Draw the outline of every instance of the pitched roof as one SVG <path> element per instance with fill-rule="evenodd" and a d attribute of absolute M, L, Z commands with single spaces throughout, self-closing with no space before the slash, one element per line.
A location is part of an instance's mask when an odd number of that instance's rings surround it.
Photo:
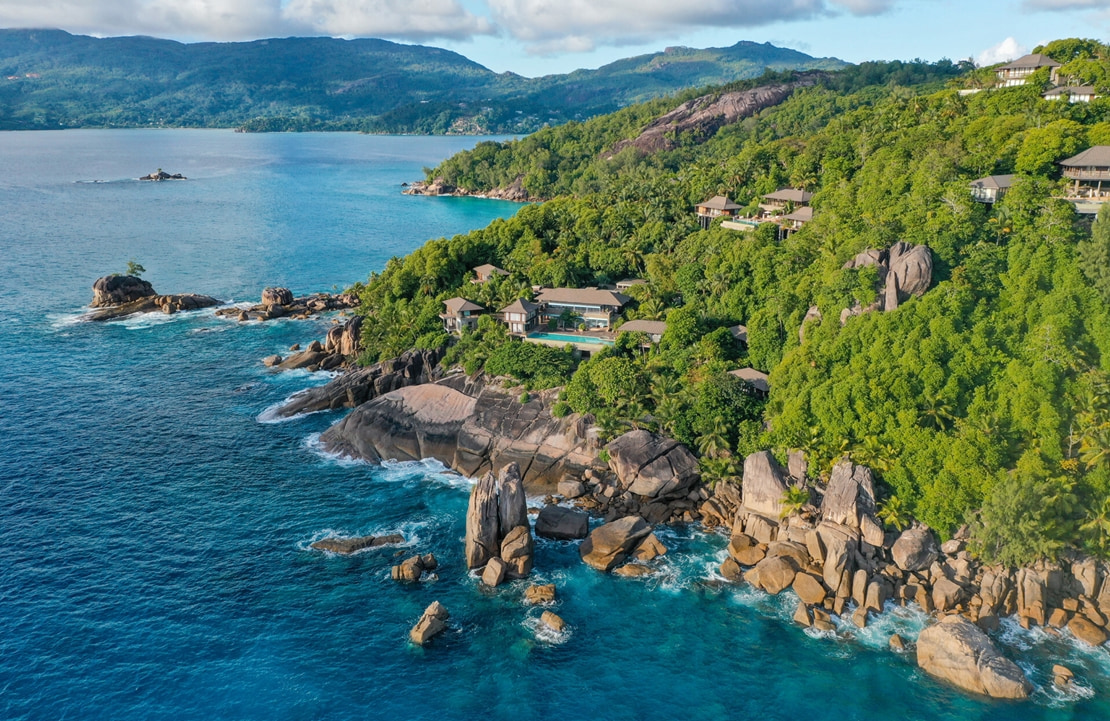
<path fill-rule="evenodd" d="M 474 268 L 475 273 L 480 273 L 488 275 L 495 274 L 507 276 L 509 272 L 491 264 L 484 264 Z"/>
<path fill-rule="evenodd" d="M 773 193 L 765 195 L 763 199 L 785 201 L 803 203 L 808 203 L 814 194 L 803 190 L 790 188 L 783 188 Z"/>
<path fill-rule="evenodd" d="M 503 313 L 517 313 L 530 314 L 536 311 L 539 307 L 536 303 L 523 299 L 518 299 L 498 312 Z"/>
<path fill-rule="evenodd" d="M 1002 66 L 997 70 L 1024 69 L 1047 67 L 1062 67 L 1060 63 L 1042 54 L 1029 54 Z"/>
<path fill-rule="evenodd" d="M 1004 175 L 996 175 L 988 176 L 971 181 L 970 185 L 972 188 L 985 189 L 1007 189 L 1013 186 L 1014 174 L 1006 174 Z"/>
<path fill-rule="evenodd" d="M 616 284 L 618 288 L 622 286 L 644 285 L 647 284 L 647 280 L 640 278 L 629 278 L 618 281 Z"/>
<path fill-rule="evenodd" d="M 1044 93 L 1043 97 L 1069 95 L 1097 95 L 1094 86 L 1062 86 L 1050 90 Z"/>
<path fill-rule="evenodd" d="M 783 219 L 788 220 L 792 220 L 802 222 L 807 222 L 812 220 L 814 211 L 811 206 L 804 206 L 789 214 L 783 216 Z"/>
<path fill-rule="evenodd" d="M 745 343 L 747 343 L 748 337 L 748 330 L 746 326 L 742 325 L 737 325 L 729 328 L 729 330 L 735 340 Z"/>
<path fill-rule="evenodd" d="M 1059 162 L 1059 165 L 1066 167 L 1110 167 L 1110 146 L 1101 145 L 1092 147 L 1070 158 Z"/>
<path fill-rule="evenodd" d="M 724 196 L 718 195 L 697 205 L 697 207 L 715 210 L 737 210 L 742 207 Z"/>
<path fill-rule="evenodd" d="M 616 332 L 639 332 L 646 333 L 650 335 L 661 335 L 665 333 L 667 326 L 664 321 L 642 320 L 633 320 L 625 323 L 618 328 Z"/>
<path fill-rule="evenodd" d="M 443 301 L 447 311 L 454 314 L 465 311 L 483 311 L 485 308 L 462 297 L 456 297 Z"/>
<path fill-rule="evenodd" d="M 744 368 L 730 371 L 729 374 L 741 379 L 745 381 L 758 390 L 769 393 L 770 387 L 768 375 L 752 368 Z"/>
<path fill-rule="evenodd" d="M 555 288 L 541 290 L 536 301 L 544 303 L 607 306 L 621 307 L 631 300 L 629 296 L 612 291 L 593 288 Z"/>

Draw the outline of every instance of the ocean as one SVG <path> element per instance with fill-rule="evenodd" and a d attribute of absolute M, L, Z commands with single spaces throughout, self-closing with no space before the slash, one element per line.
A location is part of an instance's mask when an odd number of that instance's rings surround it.
<path fill-rule="evenodd" d="M 534 582 L 555 582 L 566 630 L 556 635 L 537 624 L 542 609 L 523 605 L 524 581 L 487 591 L 464 568 L 462 539 L 470 481 L 431 461 L 375 467 L 326 456 L 316 439 L 342 413 L 320 413 L 272 424 L 263 412 L 299 390 L 328 381 L 326 374 L 275 373 L 259 359 L 325 335 L 331 319 L 240 324 L 207 310 L 170 316 L 151 314 L 98 325 L 79 321 L 95 279 L 137 261 L 159 293 L 205 293 L 230 302 L 256 302 L 263 286 L 284 284 L 298 294 L 345 287 L 432 238 L 463 232 L 513 214 L 519 206 L 497 200 L 403 197 L 400 184 L 478 139 L 309 134 L 254 135 L 192 130 L 87 131 L 0 134 L 0 719 L 376 719 L 493 720 L 543 717 L 566 719 L 1101 719 L 1110 718 L 1110 653 L 1008 623 L 997 639 L 1038 684 L 1032 701 L 1021 704 L 977 699 L 924 676 L 909 657 L 886 650 L 891 632 L 913 640 L 925 621 L 917 612 L 895 608 L 863 631 L 844 625 L 833 635 L 804 631 L 790 622 L 796 599 L 723 584 L 716 570 L 725 555 L 725 538 L 690 527 L 658 531 L 669 550 L 654 577 L 626 579 L 602 575 L 580 563 L 574 543 L 538 540 Z M 401 532 L 407 542 L 342 557 L 309 549 L 320 537 Z M 435 599 L 450 609 L 450 630 L 423 649 L 410 644 L 406 632 Z M 410 586 L 392 582 L 389 567 L 407 555 L 432 552 L 440 562 L 435 578 Z M 1050 669 L 1058 661 L 1077 671 L 1077 689 L 1065 694 L 1052 688 Z M 184 182 L 141 183 L 131 179 L 160 168 L 189 176 Z"/>

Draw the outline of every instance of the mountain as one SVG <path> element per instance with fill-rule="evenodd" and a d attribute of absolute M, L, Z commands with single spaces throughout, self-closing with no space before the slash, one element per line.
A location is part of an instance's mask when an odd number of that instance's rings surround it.
<path fill-rule="evenodd" d="M 42 129 L 72 127 L 243 127 L 248 130 L 361 130 L 373 132 L 528 132 L 544 125 L 585 118 L 693 86 L 719 84 L 760 75 L 766 69 L 841 68 L 845 63 L 764 44 L 741 42 L 729 48 L 669 48 L 662 52 L 626 59 L 595 69 L 530 79 L 511 73 L 496 73 L 462 56 L 444 49 L 372 39 L 289 38 L 237 43 L 184 43 L 147 37 L 92 38 L 54 30 L 0 30 L 0 129 Z"/>

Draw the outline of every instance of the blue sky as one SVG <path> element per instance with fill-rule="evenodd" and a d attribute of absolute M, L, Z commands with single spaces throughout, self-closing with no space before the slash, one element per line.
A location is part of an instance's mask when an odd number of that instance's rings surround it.
<path fill-rule="evenodd" d="M 855 62 L 871 59 L 977 59 L 986 62 L 1007 59 L 1050 39 L 1077 36 L 1106 40 L 1110 31 L 1110 0 L 735 0 L 699 0 L 685 3 L 674 0 L 0 0 L 0 27 L 59 27 L 71 32 L 101 35 L 144 34 L 181 40 L 240 40 L 293 35 L 330 35 L 344 37 L 380 37 L 453 49 L 496 71 L 510 70 L 528 76 L 566 72 L 676 45 L 696 47 L 727 46 L 741 40 L 768 42 L 820 56 L 833 56 Z"/>

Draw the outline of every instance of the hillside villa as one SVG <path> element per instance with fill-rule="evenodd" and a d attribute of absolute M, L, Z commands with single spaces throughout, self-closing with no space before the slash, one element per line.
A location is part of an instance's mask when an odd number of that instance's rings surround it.
<path fill-rule="evenodd" d="M 761 211 L 759 215 L 753 218 L 735 217 L 722 222 L 721 227 L 732 230 L 749 231 L 766 222 L 774 223 L 779 226 L 779 234 L 780 240 L 798 230 L 813 219 L 813 208 L 809 205 L 814 193 L 792 188 L 783 188 L 763 196 L 759 205 Z"/>
<path fill-rule="evenodd" d="M 1042 54 L 1029 54 L 996 69 L 997 78 L 996 87 L 1014 87 L 1024 85 L 1032 74 L 1041 68 L 1050 68 L 1050 79 L 1054 85 L 1058 83 L 1057 70 L 1062 64 Z"/>
<path fill-rule="evenodd" d="M 742 380 L 752 389 L 752 394 L 765 399 L 769 394 L 770 390 L 769 376 L 767 374 L 749 367 L 730 371 L 729 374 Z"/>
<path fill-rule="evenodd" d="M 477 317 L 486 310 L 483 307 L 461 297 L 455 297 L 444 302 L 445 312 L 438 315 L 444 321 L 444 330 L 449 333 L 459 334 L 464 328 L 473 330 L 477 324 Z"/>
<path fill-rule="evenodd" d="M 491 264 L 484 264 L 474 268 L 475 278 L 470 282 L 478 284 L 485 283 L 495 276 L 508 276 L 509 272 L 502 269 Z"/>
<path fill-rule="evenodd" d="M 701 229 L 708 229 L 715 218 L 730 218 L 735 217 L 741 206 L 724 196 L 718 195 L 695 206 Z"/>
<path fill-rule="evenodd" d="M 510 334 L 517 335 L 523 335 L 536 330 L 540 311 L 540 305 L 524 299 L 518 299 L 499 311 L 500 318 L 508 327 Z"/>
<path fill-rule="evenodd" d="M 651 343 L 659 343 L 663 335 L 666 331 L 666 322 L 662 321 L 648 320 L 631 320 L 620 326 L 617 330 L 618 334 L 627 332 L 642 333 L 648 336 Z"/>
<path fill-rule="evenodd" d="M 1077 212 L 1084 214 L 1096 214 L 1102 204 L 1110 200 L 1110 146 L 1101 145 L 1092 147 L 1059 163 L 1063 170 L 1063 177 L 1070 182 L 1065 198 L 1075 205 Z"/>
<path fill-rule="evenodd" d="M 560 327 L 585 325 L 587 329 L 610 329 L 620 312 L 632 299 L 628 296 L 613 291 L 595 288 L 555 288 L 540 290 L 535 301 L 541 306 L 540 314 L 543 321 L 555 321 Z"/>
<path fill-rule="evenodd" d="M 1070 103 L 1085 102 L 1089 103 L 1098 97 L 1093 86 L 1062 86 L 1050 90 L 1041 96 L 1046 100 L 1057 100 L 1066 98 Z"/>
<path fill-rule="evenodd" d="M 972 198 L 976 202 L 988 204 L 992 204 L 1000 200 L 1013 183 L 1014 174 L 988 176 L 975 180 L 970 183 Z"/>

